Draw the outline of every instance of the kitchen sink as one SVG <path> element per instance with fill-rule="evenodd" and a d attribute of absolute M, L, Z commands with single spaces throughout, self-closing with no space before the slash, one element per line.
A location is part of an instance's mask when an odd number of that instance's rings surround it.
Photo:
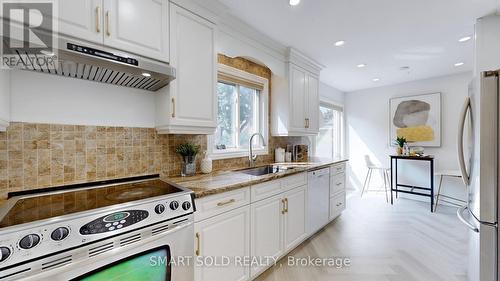
<path fill-rule="evenodd" d="M 240 170 L 241 173 L 244 173 L 249 175 L 258 176 L 277 173 L 282 172 L 288 169 L 294 169 L 291 167 L 282 167 L 274 165 L 268 165 L 266 166 L 259 167 L 253 168 L 251 168 Z"/>

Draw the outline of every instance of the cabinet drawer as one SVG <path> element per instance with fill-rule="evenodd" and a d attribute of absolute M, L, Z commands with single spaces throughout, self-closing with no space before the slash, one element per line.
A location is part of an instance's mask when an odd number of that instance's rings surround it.
<path fill-rule="evenodd" d="M 220 214 L 250 203 L 250 190 L 249 186 L 244 188 L 232 191 L 200 198 L 195 201 L 197 212 L 195 212 L 195 222 L 200 221 L 213 216 Z"/>
<path fill-rule="evenodd" d="M 330 220 L 332 220 L 338 216 L 342 211 L 346 209 L 346 198 L 345 191 L 344 193 L 338 194 L 338 195 L 331 198 L 330 199 Z"/>
<path fill-rule="evenodd" d="M 330 168 L 330 174 L 331 176 L 342 173 L 345 173 L 346 166 L 345 163 L 340 163 L 338 164 L 332 165 Z"/>
<path fill-rule="evenodd" d="M 279 180 L 273 180 L 275 181 L 271 181 L 251 186 L 251 202 L 255 202 L 272 196 L 278 194 L 282 192 L 281 187 L 281 181 Z"/>
<path fill-rule="evenodd" d="M 287 191 L 300 186 L 308 184 L 307 183 L 307 174 L 308 173 L 304 172 L 302 173 L 296 174 L 285 177 L 281 179 L 281 183 L 282 191 Z"/>
<path fill-rule="evenodd" d="M 333 175 L 335 176 L 330 177 L 330 196 L 333 196 L 340 192 L 345 191 L 345 173 L 340 173 L 342 174 Z"/>

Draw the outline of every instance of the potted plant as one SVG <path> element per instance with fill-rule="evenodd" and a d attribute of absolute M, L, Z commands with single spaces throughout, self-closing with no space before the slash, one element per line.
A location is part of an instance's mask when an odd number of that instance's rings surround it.
<path fill-rule="evenodd" d="M 190 176 L 195 174 L 196 172 L 196 161 L 195 163 L 196 156 L 199 152 L 200 150 L 200 146 L 190 143 L 183 143 L 185 144 L 181 144 L 176 147 L 175 152 L 181 155 L 183 159 L 183 163 L 181 173 L 182 176 Z"/>
<path fill-rule="evenodd" d="M 402 155 L 403 153 L 403 148 L 406 142 L 406 138 L 402 137 L 397 137 L 397 140 L 396 138 L 395 142 L 398 146 L 397 149 L 397 153 L 398 155 Z"/>

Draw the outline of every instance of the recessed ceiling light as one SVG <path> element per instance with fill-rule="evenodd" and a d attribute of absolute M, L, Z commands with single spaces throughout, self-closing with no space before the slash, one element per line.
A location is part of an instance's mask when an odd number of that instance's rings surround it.
<path fill-rule="evenodd" d="M 381 80 L 378 78 L 373 78 L 372 80 L 373 82 L 377 82 Z"/>
<path fill-rule="evenodd" d="M 466 36 L 461 38 L 458 40 L 458 41 L 462 43 L 465 42 L 469 41 L 469 40 L 473 38 L 470 36 Z"/>
<path fill-rule="evenodd" d="M 146 77 L 150 77 L 152 75 L 149 73 L 145 72 L 141 74 L 143 75 L 142 76 Z"/>
<path fill-rule="evenodd" d="M 334 43 L 335 45 L 335 46 L 339 47 L 345 45 L 346 42 L 342 40 L 341 40 L 339 41 L 338 41 Z"/>
<path fill-rule="evenodd" d="M 363 68 L 367 66 L 367 64 L 361 63 L 362 64 L 358 64 L 357 67 L 359 68 Z"/>
<path fill-rule="evenodd" d="M 289 4 L 292 6 L 295 6 L 299 4 L 300 2 L 300 0 L 289 0 Z"/>
<path fill-rule="evenodd" d="M 457 67 L 463 66 L 465 64 L 462 62 L 457 62 L 459 63 L 455 63 L 454 66 Z"/>

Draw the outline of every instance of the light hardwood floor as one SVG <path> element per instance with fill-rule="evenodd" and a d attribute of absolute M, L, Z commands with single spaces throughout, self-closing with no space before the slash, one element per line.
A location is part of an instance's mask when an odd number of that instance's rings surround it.
<path fill-rule="evenodd" d="M 280 260 L 277 265 L 263 273 L 257 280 L 262 281 L 328 280 L 345 281 L 459 281 L 466 280 L 467 248 L 467 230 L 458 220 L 455 215 L 455 208 L 439 206 L 437 213 L 431 214 L 428 203 L 399 198 L 393 206 L 385 203 L 385 198 L 382 194 L 370 193 L 361 198 L 356 194 L 348 199 L 348 209 L 338 218 L 289 254 L 298 257 L 349 257 L 352 266 L 340 269 L 324 267 L 292 267 L 287 265 L 287 257 Z"/>

